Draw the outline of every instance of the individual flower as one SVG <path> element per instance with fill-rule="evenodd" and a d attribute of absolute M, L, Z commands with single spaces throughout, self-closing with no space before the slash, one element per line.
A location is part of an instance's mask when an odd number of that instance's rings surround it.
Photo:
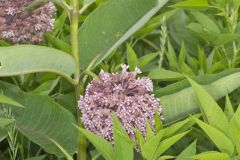
<path fill-rule="evenodd" d="M 53 16 L 56 11 L 56 9 L 53 3 L 49 2 L 39 6 L 39 7 L 30 11 L 29 10 L 25 10 L 27 6 L 28 6 L 35 0 L 0 0 L 0 39 L 1 39 L 5 40 L 11 43 L 30 43 L 30 44 L 43 42 L 45 33 L 47 32 L 51 32 L 53 29 L 54 25 L 54 21 Z"/>
<path fill-rule="evenodd" d="M 131 138 L 135 139 L 135 129 L 137 128 L 141 131 L 144 136 L 146 135 L 146 123 L 148 120 L 153 129 L 154 123 L 154 115 L 157 110 L 160 117 L 162 112 L 162 107 L 159 102 L 159 99 L 155 98 L 152 93 L 153 89 L 153 85 L 151 80 L 148 77 L 136 78 L 138 74 L 142 72 L 136 67 L 135 71 L 129 72 L 126 70 L 130 67 L 126 65 L 122 65 L 122 71 L 118 73 L 108 73 L 101 71 L 99 75 L 100 80 L 95 79 L 86 87 L 85 95 L 80 97 L 78 104 L 78 106 L 82 113 L 82 120 L 86 128 L 91 131 L 103 137 L 109 141 L 113 143 L 113 130 L 111 113 L 113 112 L 118 118 L 122 124 L 128 134 Z"/>

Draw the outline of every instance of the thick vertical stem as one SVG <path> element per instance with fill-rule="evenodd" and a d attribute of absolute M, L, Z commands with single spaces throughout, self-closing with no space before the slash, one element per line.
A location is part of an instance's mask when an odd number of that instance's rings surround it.
<path fill-rule="evenodd" d="M 72 8 L 70 16 L 71 22 L 71 51 L 76 63 L 77 67 L 75 75 L 75 80 L 79 81 L 78 82 L 78 83 L 75 87 L 75 89 L 76 99 L 78 100 L 83 91 L 83 86 L 80 81 L 79 83 L 80 74 L 80 66 L 78 44 L 78 26 L 79 8 L 79 0 L 72 0 Z M 86 160 L 87 158 L 87 153 L 86 155 L 87 147 L 87 142 L 85 137 L 80 133 L 79 132 L 78 139 L 79 139 L 78 146 L 78 151 L 77 149 L 78 155 L 78 160 Z M 81 113 L 78 109 L 78 126 L 82 127 L 82 123 L 80 119 L 81 115 Z"/>
<path fill-rule="evenodd" d="M 76 62 L 77 68 L 75 75 L 75 79 L 78 81 L 79 80 L 80 72 L 80 63 L 79 58 L 78 41 L 78 20 L 79 14 L 78 12 L 79 8 L 79 4 L 78 0 L 72 0 L 72 7 L 70 15 L 71 19 L 71 51 L 74 58 Z"/>

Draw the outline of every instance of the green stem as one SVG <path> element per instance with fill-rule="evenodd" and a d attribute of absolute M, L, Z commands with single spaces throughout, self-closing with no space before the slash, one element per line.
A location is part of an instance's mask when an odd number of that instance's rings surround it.
<path fill-rule="evenodd" d="M 79 83 L 75 85 L 75 91 L 76 99 L 78 100 L 83 91 L 84 90 L 83 85 L 80 81 L 80 66 L 78 44 L 78 28 L 79 6 L 79 0 L 72 0 L 72 9 L 70 14 L 71 22 L 71 51 L 76 63 L 77 68 L 76 71 L 75 76 L 75 80 Z M 86 160 L 87 158 L 87 141 L 85 137 L 79 132 L 78 135 L 79 139 L 78 146 L 77 154 L 78 152 L 78 160 Z M 81 113 L 79 109 L 78 112 L 78 125 L 79 127 L 83 127 L 83 125 L 80 119 L 81 117 Z"/>
<path fill-rule="evenodd" d="M 75 74 L 75 80 L 79 81 L 80 71 L 80 63 L 79 58 L 78 41 L 78 20 L 79 14 L 78 12 L 79 8 L 79 4 L 78 0 L 72 0 L 72 9 L 70 15 L 71 13 L 71 51 L 74 58 L 76 62 L 77 68 L 77 70 Z"/>
<path fill-rule="evenodd" d="M 20 140 L 21 144 L 20 149 L 20 156 L 21 158 L 19 159 L 24 160 L 24 148 L 25 142 L 24 144 L 25 140 L 24 142 L 24 137 L 21 133 L 20 136 Z"/>

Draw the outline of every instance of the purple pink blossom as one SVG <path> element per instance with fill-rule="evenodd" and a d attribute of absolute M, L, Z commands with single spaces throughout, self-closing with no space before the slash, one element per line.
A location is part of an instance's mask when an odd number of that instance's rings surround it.
<path fill-rule="evenodd" d="M 103 137 L 109 141 L 113 142 L 113 133 L 112 120 L 111 113 L 114 113 L 118 118 L 122 124 L 129 136 L 134 139 L 135 137 L 135 131 L 137 127 L 145 137 L 146 134 L 146 125 L 147 119 L 153 129 L 154 124 L 154 115 L 157 110 L 160 117 L 162 112 L 162 107 L 160 104 L 159 99 L 154 97 L 152 93 L 153 89 L 153 85 L 151 80 L 146 77 L 137 77 L 137 75 L 142 72 L 137 68 L 133 72 L 128 72 L 128 65 L 122 65 L 122 71 L 118 73 L 109 73 L 101 71 L 99 75 L 100 80 L 94 79 L 87 87 L 84 96 L 81 96 L 78 105 L 82 113 L 82 120 L 86 128 L 87 129 Z"/>
<path fill-rule="evenodd" d="M 53 29 L 54 25 L 54 21 L 53 16 L 56 11 L 56 9 L 53 3 L 49 2 L 39 6 L 39 7 L 30 11 L 24 9 L 31 4 L 34 0 L 0 0 L 0 39 L 5 40 L 11 43 L 39 43 L 43 42 L 45 33 L 47 32 L 51 32 Z"/>

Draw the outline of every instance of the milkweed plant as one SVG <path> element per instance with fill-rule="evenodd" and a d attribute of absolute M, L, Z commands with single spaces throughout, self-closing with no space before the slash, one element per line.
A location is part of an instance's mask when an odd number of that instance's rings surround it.
<path fill-rule="evenodd" d="M 162 160 L 170 159 L 183 160 L 189 159 L 200 160 L 238 160 L 240 156 L 240 142 L 239 75 L 240 56 L 239 52 L 240 44 L 239 37 L 240 31 L 239 0 L 171 0 L 16 0 L 0 0 L 0 160 L 23 160 L 28 159 L 51 160 L 59 159 L 78 160 Z"/>

